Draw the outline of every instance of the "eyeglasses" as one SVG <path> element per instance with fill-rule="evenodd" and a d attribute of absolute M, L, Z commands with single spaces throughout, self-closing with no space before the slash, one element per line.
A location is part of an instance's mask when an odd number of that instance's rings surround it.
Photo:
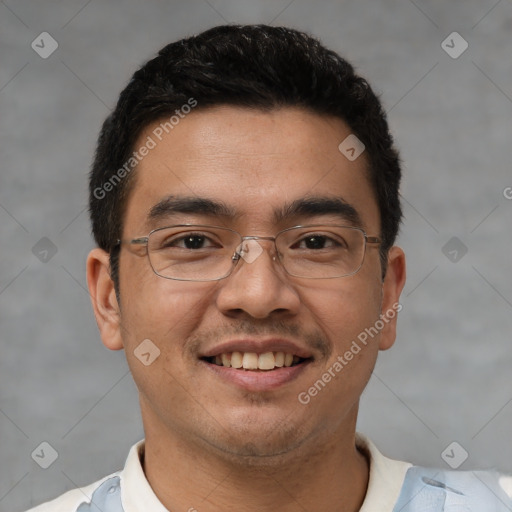
<path fill-rule="evenodd" d="M 296 226 L 282 230 L 273 237 L 255 236 L 243 236 L 232 229 L 215 226 L 185 224 L 159 228 L 152 231 L 146 236 L 124 241 L 117 239 L 117 246 L 124 243 L 147 247 L 147 253 L 151 267 L 157 275 L 164 278 L 185 281 L 216 281 L 228 277 L 242 258 L 248 263 L 255 261 L 264 250 L 258 241 L 274 241 L 273 261 L 277 258 L 287 274 L 295 277 L 313 279 L 326 279 L 343 277 L 352 275 L 359 271 L 363 263 L 367 244 L 380 244 L 381 240 L 376 237 L 370 237 L 360 228 L 336 225 L 320 225 Z"/>

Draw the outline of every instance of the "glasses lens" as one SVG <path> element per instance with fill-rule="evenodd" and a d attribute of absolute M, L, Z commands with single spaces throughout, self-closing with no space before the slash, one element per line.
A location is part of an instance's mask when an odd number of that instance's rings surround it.
<path fill-rule="evenodd" d="M 279 256 L 286 271 L 293 276 L 307 278 L 331 278 L 347 276 L 353 274 L 358 271 L 363 262 L 365 250 L 365 237 L 363 231 L 356 228 L 333 226 L 308 226 L 306 227 L 294 228 L 284 231 L 277 237 L 276 242 Z"/>
<path fill-rule="evenodd" d="M 234 265 L 233 256 L 241 247 L 242 237 L 235 231 L 222 227 L 182 225 L 158 229 L 149 234 L 148 251 L 150 263 L 155 273 L 164 278 L 188 281 L 211 281 L 221 279 L 229 275 Z M 280 233 L 276 238 L 277 253 L 286 272 L 293 276 L 305 278 L 331 278 L 342 277 L 354 274 L 360 269 L 364 259 L 366 241 L 364 232 L 357 228 L 321 225 L 291 228 Z"/>
<path fill-rule="evenodd" d="M 228 275 L 233 265 L 232 258 L 236 248 L 241 243 L 241 237 L 234 231 L 223 228 L 207 226 L 174 226 L 153 231 L 149 236 L 148 247 L 149 260 L 154 271 L 162 277 L 171 279 L 197 281 L 206 281 L 220 279 Z"/>

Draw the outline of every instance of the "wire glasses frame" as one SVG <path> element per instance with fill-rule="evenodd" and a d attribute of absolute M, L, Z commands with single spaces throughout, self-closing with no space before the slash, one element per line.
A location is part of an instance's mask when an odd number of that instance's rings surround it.
<path fill-rule="evenodd" d="M 351 276 L 358 272 L 363 265 L 367 244 L 381 244 L 380 238 L 367 235 L 363 229 L 351 226 L 320 224 L 295 226 L 282 230 L 274 236 L 244 236 L 232 229 L 218 226 L 187 224 L 181 224 L 154 229 L 146 236 L 125 240 L 117 240 L 115 245 L 128 244 L 138 246 L 145 246 L 151 268 L 156 275 L 163 278 L 184 281 L 217 281 L 228 277 L 241 259 L 251 264 L 264 250 L 257 241 L 272 241 L 274 250 L 273 260 L 276 261 L 276 256 L 286 273 L 295 277 L 310 279 L 328 279 Z M 305 242 L 309 247 L 297 247 Z M 210 243 L 208 247 L 203 246 L 204 242 Z"/>

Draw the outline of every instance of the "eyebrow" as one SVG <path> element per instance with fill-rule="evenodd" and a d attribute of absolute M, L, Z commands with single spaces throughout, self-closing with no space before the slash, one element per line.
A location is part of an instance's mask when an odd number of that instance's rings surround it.
<path fill-rule="evenodd" d="M 207 198 L 176 196 L 167 196 L 150 209 L 148 216 L 148 221 L 156 221 L 175 214 L 199 214 L 208 216 L 223 217 L 227 219 L 236 219 L 241 215 L 233 208 L 220 201 L 212 200 Z"/>
<path fill-rule="evenodd" d="M 291 203 L 287 204 L 280 209 L 274 212 L 274 221 L 278 223 L 289 218 L 311 216 L 317 216 L 330 215 L 338 217 L 343 221 L 345 221 L 356 226 L 361 226 L 362 222 L 361 217 L 355 207 L 339 197 L 308 197 L 295 200 Z"/>
<path fill-rule="evenodd" d="M 332 215 L 355 226 L 362 226 L 361 217 L 355 207 L 339 197 L 318 197 L 314 196 L 297 199 L 273 211 L 273 222 L 277 224 L 293 218 Z M 165 219 L 175 214 L 191 214 L 218 217 L 232 221 L 242 217 L 242 213 L 221 201 L 199 197 L 175 196 L 170 195 L 164 198 L 151 208 L 148 215 L 148 221 L 153 222 Z"/>

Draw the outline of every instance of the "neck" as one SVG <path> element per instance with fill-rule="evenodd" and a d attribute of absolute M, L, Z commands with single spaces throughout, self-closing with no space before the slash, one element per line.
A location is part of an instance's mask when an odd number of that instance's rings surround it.
<path fill-rule="evenodd" d="M 368 483 L 369 467 L 365 456 L 355 447 L 355 419 L 350 426 L 332 434 L 327 438 L 319 435 L 318 444 L 312 443 L 290 453 L 269 457 L 239 457 L 225 453 L 202 442 L 196 442 L 176 433 L 145 423 L 146 440 L 145 445 L 144 470 L 149 483 L 161 503 L 172 512 L 181 511 L 218 512 L 236 509 L 241 512 L 281 511 L 286 512 L 320 511 L 355 512 L 359 510 L 364 500 Z"/>

